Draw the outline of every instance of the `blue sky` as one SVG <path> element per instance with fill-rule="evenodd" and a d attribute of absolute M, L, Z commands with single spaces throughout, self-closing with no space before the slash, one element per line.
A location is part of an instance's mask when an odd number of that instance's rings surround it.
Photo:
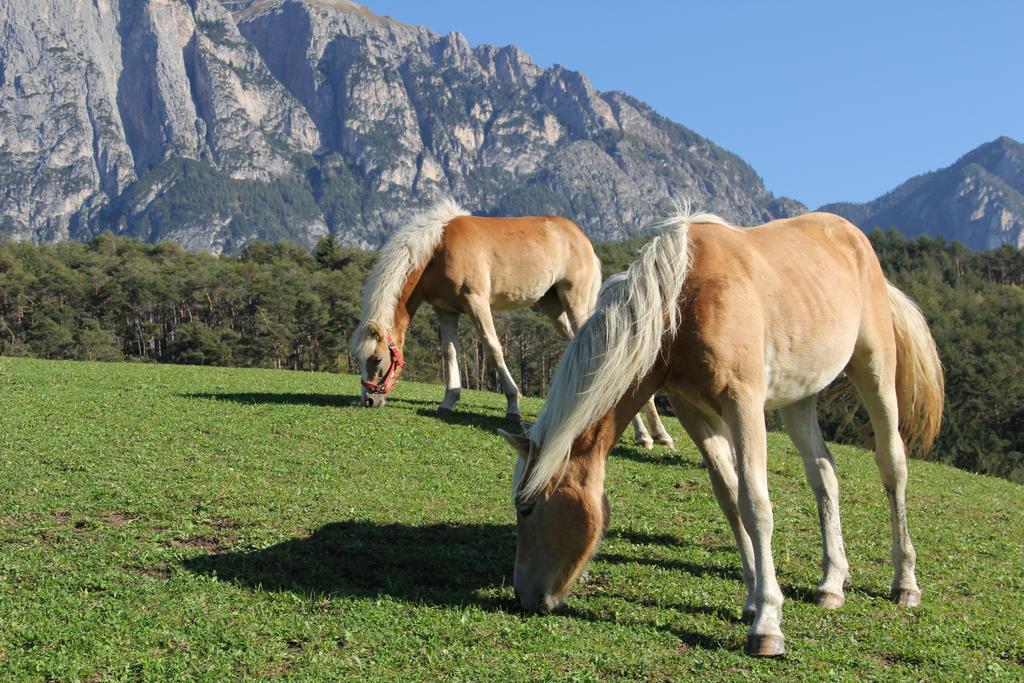
<path fill-rule="evenodd" d="M 698 2 L 516 0 L 512 2 L 477 0 L 363 0 L 370 10 L 443 33 L 459 31 L 473 44 L 518 44 L 542 67 L 558 63 L 587 74 L 599 90 L 623 90 L 749 161 L 774 193 L 794 197 L 813 208 L 830 201 L 871 200 L 914 175 L 947 165 L 978 145 L 1004 134 L 1024 142 L 1024 2 L 948 1 L 830 2 L 729 0 Z"/>

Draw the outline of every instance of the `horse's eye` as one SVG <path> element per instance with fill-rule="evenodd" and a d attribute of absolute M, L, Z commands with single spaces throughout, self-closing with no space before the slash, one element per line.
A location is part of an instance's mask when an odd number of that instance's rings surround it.
<path fill-rule="evenodd" d="M 375 356 L 371 356 L 370 360 L 374 363 L 377 364 L 381 363 L 382 359 L 380 356 L 374 355 Z"/>
<path fill-rule="evenodd" d="M 534 509 L 535 505 L 534 501 L 529 501 L 522 504 L 517 508 L 520 515 L 524 518 L 530 516 Z"/>

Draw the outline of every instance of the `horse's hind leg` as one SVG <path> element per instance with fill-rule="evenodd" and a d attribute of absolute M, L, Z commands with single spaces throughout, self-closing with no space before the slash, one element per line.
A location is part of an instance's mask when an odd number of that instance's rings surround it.
<path fill-rule="evenodd" d="M 895 360 L 886 360 L 883 353 L 857 350 L 847 369 L 847 375 L 857 390 L 870 418 L 876 441 L 876 461 L 889 503 L 893 538 L 892 551 L 894 574 L 891 590 L 892 601 L 907 606 L 917 606 L 920 602 L 920 594 L 915 575 L 916 554 L 908 532 L 906 503 L 907 465 L 903 441 L 898 429 L 898 411 L 895 384 Z"/>
<path fill-rule="evenodd" d="M 470 313 L 476 324 L 479 332 L 483 338 L 493 361 L 498 371 L 503 393 L 506 397 L 507 403 L 506 417 L 518 420 L 521 414 L 519 404 L 520 393 L 504 360 L 502 347 L 494 326 L 489 304 L 486 300 L 472 299 L 469 303 Z"/>
<path fill-rule="evenodd" d="M 816 497 L 823 548 L 823 577 L 815 595 L 815 602 L 819 607 L 838 608 L 844 604 L 843 586 L 849 574 L 849 565 L 846 557 L 840 521 L 839 489 L 834 460 L 826 445 L 821 433 L 816 412 L 816 396 L 812 396 L 781 409 L 786 430 L 802 456 L 806 478 Z"/>
<path fill-rule="evenodd" d="M 588 290 L 580 287 L 569 287 L 565 282 L 555 286 L 556 293 L 567 316 L 573 335 L 577 332 L 593 311 L 594 303 Z"/>
<path fill-rule="evenodd" d="M 653 449 L 654 441 L 645 426 L 641 417 L 640 412 L 633 416 L 631 423 L 634 431 L 635 443 L 645 449 Z"/>
<path fill-rule="evenodd" d="M 682 396 L 670 394 L 669 398 L 674 412 L 687 433 L 697 446 L 704 459 L 716 498 L 733 532 L 741 559 L 743 580 L 748 594 L 742 613 L 744 622 L 751 623 L 756 615 L 754 600 L 755 581 L 753 567 L 753 550 L 750 539 L 740 518 L 737 497 L 738 488 L 735 461 L 729 428 L 720 418 L 703 414 Z"/>
<path fill-rule="evenodd" d="M 647 423 L 650 427 L 650 433 L 645 425 L 639 413 L 632 418 L 632 424 L 634 432 L 635 442 L 643 448 L 648 449 L 653 448 L 655 443 L 665 445 L 670 448 L 674 448 L 674 441 L 659 418 L 653 396 L 644 404 L 640 412 L 647 417 Z"/>
<path fill-rule="evenodd" d="M 652 433 L 654 442 L 668 447 L 669 448 L 674 448 L 674 441 L 659 418 L 653 395 L 643 406 L 642 411 L 646 417 Z"/>
<path fill-rule="evenodd" d="M 443 375 L 445 384 L 445 396 L 438 408 L 439 413 L 450 413 L 460 398 L 461 390 L 461 381 L 457 355 L 458 343 L 458 314 L 438 312 L 440 327 Z"/>
<path fill-rule="evenodd" d="M 570 323 L 569 319 L 557 294 L 553 288 L 535 303 L 535 307 L 550 318 L 559 336 L 564 340 L 570 340 L 574 335 L 574 330 Z"/>

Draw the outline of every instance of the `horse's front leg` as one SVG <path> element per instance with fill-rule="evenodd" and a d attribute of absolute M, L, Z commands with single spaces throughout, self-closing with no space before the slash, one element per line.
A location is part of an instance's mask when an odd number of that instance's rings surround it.
<path fill-rule="evenodd" d="M 756 615 L 754 599 L 755 585 L 752 544 L 739 515 L 737 492 L 738 488 L 736 469 L 730 430 L 720 417 L 704 414 L 682 396 L 670 393 L 669 397 L 672 408 L 684 429 L 697 446 L 706 465 L 716 499 L 733 532 L 741 560 L 742 574 L 747 594 L 741 617 L 745 623 L 751 623 Z"/>
<path fill-rule="evenodd" d="M 783 596 L 776 580 L 771 544 L 773 529 L 773 515 L 768 492 L 767 477 L 767 439 L 763 406 L 765 397 L 747 389 L 722 400 L 723 417 L 730 428 L 736 451 L 739 513 L 753 547 L 755 580 L 754 603 L 756 614 L 747 635 L 746 653 L 752 656 L 779 656 L 785 653 L 784 640 L 781 628 Z"/>
<path fill-rule="evenodd" d="M 443 414 L 452 412 L 461 395 L 461 380 L 458 362 L 458 314 L 439 312 L 443 375 L 445 384 L 445 396 L 438 408 L 438 412 Z"/>

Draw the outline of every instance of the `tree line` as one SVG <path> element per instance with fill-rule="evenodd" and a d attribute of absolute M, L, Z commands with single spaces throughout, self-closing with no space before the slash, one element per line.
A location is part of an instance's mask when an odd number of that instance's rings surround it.
<path fill-rule="evenodd" d="M 87 243 L 69 242 L 52 245 L 0 242 L 0 355 L 109 361 L 131 361 L 280 368 L 312 371 L 355 372 L 347 341 L 359 318 L 362 285 L 375 253 L 341 246 L 330 236 L 321 240 L 312 252 L 289 243 L 252 243 L 236 256 L 187 252 L 173 243 L 147 244 L 107 233 Z M 888 277 L 920 304 L 938 344 L 946 375 L 947 403 L 943 429 L 932 457 L 963 468 L 1024 482 L 1024 263 L 1024 252 L 1008 247 L 978 254 L 939 239 L 908 240 L 895 233 L 875 232 L 871 238 Z M 545 315 L 529 310 L 496 315 L 496 326 L 506 352 L 506 362 L 525 395 L 544 395 L 564 346 Z M 407 379 L 440 382 L 439 321 L 426 306 L 415 317 L 406 342 Z M 865 415 L 839 383 L 822 402 L 822 422 L 827 438 L 863 444 L 869 433 Z M 496 389 L 497 377 L 471 324 L 463 324 L 460 331 L 462 384 L 468 388 Z M 606 275 L 625 269 L 644 239 L 595 245 Z"/>

